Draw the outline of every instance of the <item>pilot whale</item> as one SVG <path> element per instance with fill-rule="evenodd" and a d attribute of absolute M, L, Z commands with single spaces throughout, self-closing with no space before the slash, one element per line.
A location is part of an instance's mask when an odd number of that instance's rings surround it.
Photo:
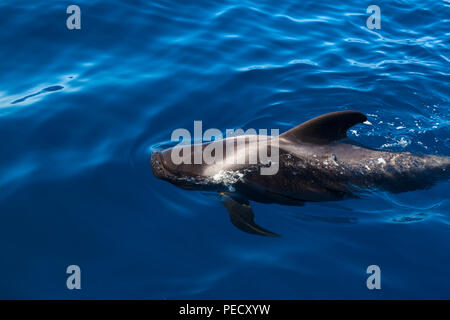
<path fill-rule="evenodd" d="M 265 236 L 277 236 L 279 235 L 255 224 L 254 215 L 249 201 L 302 206 L 305 202 L 334 201 L 355 197 L 372 190 L 382 190 L 395 193 L 427 188 L 439 180 L 449 179 L 450 157 L 431 155 L 417 155 L 406 152 L 394 152 L 375 150 L 358 144 L 347 137 L 347 130 L 353 126 L 367 121 L 367 116 L 357 111 L 346 110 L 323 115 L 301 124 L 276 137 L 270 136 L 260 136 L 256 139 L 249 135 L 245 135 L 223 139 L 234 146 L 231 152 L 224 152 L 223 160 L 212 163 L 174 163 L 172 155 L 177 152 L 194 158 L 194 148 L 189 145 L 176 146 L 166 150 L 153 152 L 150 160 L 154 175 L 184 189 L 213 191 L 219 194 L 222 202 L 228 211 L 233 225 L 245 232 Z M 261 168 L 268 165 L 260 156 L 262 147 L 270 148 L 270 153 L 278 154 L 278 171 L 270 175 L 261 174 Z M 201 144 L 201 150 L 225 142 L 219 140 Z M 227 161 L 227 157 L 236 156 L 236 154 L 246 160 L 241 162 Z M 248 161 L 253 154 L 256 161 Z"/>

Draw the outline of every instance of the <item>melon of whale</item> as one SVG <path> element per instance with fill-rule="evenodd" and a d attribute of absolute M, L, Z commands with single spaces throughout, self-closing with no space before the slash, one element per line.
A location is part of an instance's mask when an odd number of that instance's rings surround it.
<path fill-rule="evenodd" d="M 217 192 L 229 213 L 232 224 L 244 232 L 265 236 L 277 236 L 279 235 L 256 224 L 250 201 L 300 206 L 309 201 L 336 201 L 352 197 L 358 197 L 361 191 L 383 190 L 395 193 L 427 188 L 439 180 L 449 179 L 450 157 L 431 155 L 418 155 L 407 152 L 394 152 L 377 150 L 362 146 L 347 138 L 346 131 L 353 126 L 367 121 L 366 116 L 360 112 L 347 110 L 323 115 L 301 124 L 276 137 L 270 136 L 256 136 L 244 135 L 202 144 L 201 150 L 230 140 L 234 148 L 223 152 L 223 160 L 212 163 L 174 163 L 172 155 L 175 152 L 194 157 L 194 147 L 190 145 L 177 146 L 163 151 L 154 151 L 151 156 L 151 164 L 154 175 L 179 187 L 191 190 L 205 190 Z M 267 166 L 260 157 L 262 147 L 269 148 L 271 154 L 277 154 L 277 171 L 273 174 L 267 175 L 261 174 L 261 167 Z M 237 155 L 246 160 L 237 163 L 226 158 Z M 247 161 L 253 157 L 256 161 Z"/>

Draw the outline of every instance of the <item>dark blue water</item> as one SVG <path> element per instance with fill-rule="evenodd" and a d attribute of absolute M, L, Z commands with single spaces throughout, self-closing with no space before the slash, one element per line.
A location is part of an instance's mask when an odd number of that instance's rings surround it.
<path fill-rule="evenodd" d="M 168 141 L 174 128 L 193 128 L 193 120 L 202 120 L 205 128 L 279 128 L 281 132 L 322 113 L 351 108 L 366 113 L 372 125 L 360 125 L 350 132 L 351 138 L 376 149 L 450 155 L 449 129 L 450 83 L 449 1 L 284 1 L 76 1 L 81 9 L 81 30 L 67 30 L 66 23 L 68 1 L 1 1 L 0 6 L 0 298 L 149 298 L 154 299 L 195 298 L 450 298 L 450 219 L 449 184 L 446 180 L 430 189 L 395 195 L 376 192 L 364 199 L 293 207 L 253 203 L 257 223 L 283 235 L 278 240 L 245 234 L 231 225 L 226 210 L 214 196 L 182 190 L 153 177 L 149 163 L 151 148 Z M 82 269 L 82 290 L 66 289 L 66 268 L 73 263 Z M 366 267 L 373 264 L 381 266 L 381 290 L 366 289 Z M 381 30 L 368 30 L 366 8 L 373 3 L 381 7 Z"/>

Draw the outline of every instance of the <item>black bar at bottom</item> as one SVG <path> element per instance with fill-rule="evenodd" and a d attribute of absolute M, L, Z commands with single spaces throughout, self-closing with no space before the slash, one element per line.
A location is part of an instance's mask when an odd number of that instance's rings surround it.
<path fill-rule="evenodd" d="M 396 308 L 403 316 L 407 313 L 414 313 L 421 309 L 436 312 L 440 308 L 448 310 L 450 300 L 324 300 L 190 300 L 80 300 L 66 301 L 58 300 L 54 301 L 48 300 L 10 300 L 0 302 L 0 308 L 9 307 L 17 313 L 23 310 L 44 309 L 54 311 L 58 310 L 64 314 L 73 314 L 85 315 L 98 308 L 101 313 L 122 314 L 128 315 L 138 313 L 141 319 L 254 319 L 303 319 L 330 314 L 356 315 L 362 318 L 369 316 L 385 316 L 387 312 L 391 312 Z"/>

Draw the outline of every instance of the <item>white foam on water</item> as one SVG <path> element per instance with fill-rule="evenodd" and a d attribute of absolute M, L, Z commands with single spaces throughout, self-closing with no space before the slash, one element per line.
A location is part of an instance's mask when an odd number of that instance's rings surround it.
<path fill-rule="evenodd" d="M 237 182 L 242 179 L 244 175 L 241 172 L 237 171 L 229 171 L 221 170 L 211 178 L 217 183 L 222 183 L 231 191 L 235 191 L 234 187 L 233 185 Z"/>

